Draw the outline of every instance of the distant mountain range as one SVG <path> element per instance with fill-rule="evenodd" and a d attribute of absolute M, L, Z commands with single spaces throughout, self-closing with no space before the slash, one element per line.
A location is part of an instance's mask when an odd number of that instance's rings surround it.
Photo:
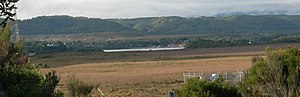
<path fill-rule="evenodd" d="M 234 13 L 238 15 L 231 16 L 223 15 L 212 17 L 186 18 L 173 16 L 174 17 L 152 17 L 146 18 L 124 19 L 109 19 L 91 18 L 81 17 L 59 16 L 44 16 L 38 17 L 31 19 L 23 20 L 19 21 L 19 25 L 20 31 L 23 35 L 38 35 L 61 34 L 88 33 L 115 32 L 133 32 L 149 34 L 194 34 L 217 33 L 300 33 L 300 15 L 241 15 L 244 13 Z"/>
<path fill-rule="evenodd" d="M 240 11 L 234 12 L 225 12 L 216 14 L 216 16 L 220 16 L 222 17 L 226 16 L 226 17 L 230 16 L 234 16 L 247 15 L 282 15 L 293 14 L 293 13 L 286 10 L 266 10 L 264 11 L 250 11 L 238 12 Z"/>

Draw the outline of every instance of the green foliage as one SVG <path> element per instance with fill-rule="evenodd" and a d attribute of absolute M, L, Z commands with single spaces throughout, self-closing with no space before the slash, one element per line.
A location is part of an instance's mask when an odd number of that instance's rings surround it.
<path fill-rule="evenodd" d="M 28 62 L 28 58 L 25 54 L 24 51 L 24 47 L 22 43 L 23 42 L 20 42 L 16 44 L 11 43 L 10 39 L 11 31 L 10 33 L 10 28 L 11 27 L 7 26 L 6 27 L 0 30 L 0 67 L 4 67 L 6 65 L 15 66 L 19 66 L 27 63 Z"/>
<path fill-rule="evenodd" d="M 300 41 L 300 36 L 284 36 L 277 38 L 273 40 L 274 42 L 285 43 L 299 43 Z"/>
<path fill-rule="evenodd" d="M 253 58 L 252 56 L 252 64 L 256 64 L 256 63 L 264 60 L 263 57 L 258 56 L 254 56 Z"/>
<path fill-rule="evenodd" d="M 177 38 L 164 38 L 156 40 L 123 40 L 99 42 L 88 42 L 76 41 L 63 43 L 59 41 L 55 42 L 49 42 L 45 41 L 41 42 L 41 41 L 30 42 L 26 42 L 25 45 L 27 46 L 26 50 L 29 52 L 42 53 L 56 52 L 73 51 L 100 51 L 104 49 L 117 49 L 132 48 L 136 48 L 155 47 L 165 47 L 169 44 L 182 44 L 186 43 L 189 39 L 184 37 L 179 37 Z M 47 44 L 53 44 L 53 46 L 47 46 Z"/>
<path fill-rule="evenodd" d="M 57 92 L 53 93 L 52 97 L 65 97 L 65 94 L 61 91 L 55 91 Z"/>
<path fill-rule="evenodd" d="M 53 72 L 48 72 L 50 73 L 46 74 L 44 78 L 41 82 L 42 87 L 41 90 L 42 97 L 51 97 L 53 95 L 58 95 L 60 94 L 61 96 L 61 93 L 55 93 L 55 91 L 54 91 L 56 87 L 60 80 L 60 77 L 56 75 L 56 72 L 55 71 L 51 71 Z"/>
<path fill-rule="evenodd" d="M 1 88 L 11 97 L 36 97 L 40 96 L 40 82 L 43 78 L 36 69 L 27 68 L 26 66 L 18 67 L 14 67 L 6 66 L 2 68 L 1 71 L 0 77 L 1 79 L 0 83 L 2 87 Z"/>
<path fill-rule="evenodd" d="M 193 18 L 171 17 L 155 17 L 147 18 L 125 19 L 106 19 L 108 20 L 93 18 L 76 17 L 62 16 L 47 16 L 39 17 L 27 20 L 20 21 L 20 31 L 24 33 L 21 34 L 33 35 L 40 34 L 59 34 L 82 33 L 86 33 L 109 32 L 138 32 L 150 34 L 193 34 L 216 33 L 227 33 L 225 34 L 237 33 L 290 33 L 288 34 L 300 32 L 300 24 L 298 23 L 300 16 L 288 16 L 284 15 L 272 16 L 251 16 L 246 15 L 244 16 L 218 17 L 207 17 Z"/>
<path fill-rule="evenodd" d="M 220 79 L 217 80 L 219 81 L 212 82 L 203 80 L 195 79 L 191 79 L 187 82 L 189 83 L 182 89 L 178 91 L 178 97 L 241 97 L 241 95 L 239 92 L 237 87 L 233 86 L 230 85 L 225 83 Z"/>
<path fill-rule="evenodd" d="M 0 96 L 17 97 L 51 97 L 55 94 L 54 90 L 60 79 L 59 76 L 57 76 L 55 72 L 50 72 L 44 76 L 40 73 L 39 68 L 36 67 L 31 65 L 28 65 L 28 58 L 25 54 L 24 47 L 22 43 L 20 42 L 15 44 L 10 42 L 10 36 L 11 34 L 9 29 L 10 29 L 8 25 L 6 25 L 6 27 L 2 29 L 1 28 L 0 37 L 0 80 Z"/>
<path fill-rule="evenodd" d="M 0 82 L 0 90 L 3 90 L 10 97 L 52 97 L 53 94 L 55 94 L 54 90 L 60 79 L 56 74 L 55 72 L 50 72 L 44 76 L 40 74 L 40 73 L 39 69 L 28 65 L 24 65 L 16 67 L 14 66 L 10 66 L 6 65 L 8 66 L 2 67 L 0 73 L 0 77 L 1 81 Z"/>
<path fill-rule="evenodd" d="M 236 40 L 232 41 L 228 40 L 209 40 L 201 39 L 197 38 L 199 39 L 194 39 L 190 42 L 187 45 L 188 48 L 206 48 L 221 47 L 235 46 L 240 45 L 249 45 L 249 41 L 245 40 Z"/>
<path fill-rule="evenodd" d="M 52 16 L 50 17 L 46 16 L 42 16 L 44 17 L 40 17 L 34 18 L 30 20 L 24 20 L 19 22 L 20 30 L 20 31 L 24 33 L 21 34 L 29 34 L 33 35 L 42 34 L 61 34 L 86 33 L 105 32 L 134 32 L 134 30 L 123 26 L 117 23 L 101 19 L 91 18 L 78 17 L 62 16 Z"/>
<path fill-rule="evenodd" d="M 241 85 L 244 96 L 250 96 L 255 97 L 260 96 L 281 97 L 296 97 L 300 96 L 300 52 L 297 48 L 291 47 L 286 50 L 278 50 L 272 51 L 269 47 L 266 51 L 267 56 L 266 59 L 258 61 L 251 67 L 248 73 L 247 73 L 242 85 Z"/>
<path fill-rule="evenodd" d="M 68 79 L 67 87 L 69 94 L 70 97 L 88 97 L 89 95 L 96 86 L 97 85 L 88 84 L 83 82 L 76 79 L 74 75 L 70 75 L 72 76 L 69 76 L 69 81 Z"/>

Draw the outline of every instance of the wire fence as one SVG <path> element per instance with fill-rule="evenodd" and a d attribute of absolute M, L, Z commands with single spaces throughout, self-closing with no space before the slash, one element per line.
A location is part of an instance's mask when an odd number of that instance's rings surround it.
<path fill-rule="evenodd" d="M 193 78 L 197 78 L 201 80 L 205 80 L 214 81 L 218 78 L 222 78 L 225 82 L 230 83 L 234 83 L 232 84 L 236 83 L 241 82 L 244 77 L 245 73 L 245 70 L 237 70 L 233 72 L 221 72 L 219 71 L 211 73 L 199 72 L 183 72 L 183 80 L 185 84 L 188 82 L 188 79 Z"/>

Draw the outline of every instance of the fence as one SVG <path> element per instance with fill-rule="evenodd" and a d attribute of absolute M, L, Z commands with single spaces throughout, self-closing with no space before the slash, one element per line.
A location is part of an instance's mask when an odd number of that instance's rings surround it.
<path fill-rule="evenodd" d="M 230 83 L 234 83 L 241 82 L 244 77 L 245 73 L 244 72 L 246 71 L 242 70 L 236 70 L 238 71 L 231 72 L 227 73 L 229 72 L 222 72 L 218 71 L 213 73 L 195 72 L 183 72 L 183 79 L 184 83 L 187 83 L 187 80 L 191 78 L 198 78 L 202 80 L 208 80 L 213 81 L 220 77 L 226 82 Z"/>

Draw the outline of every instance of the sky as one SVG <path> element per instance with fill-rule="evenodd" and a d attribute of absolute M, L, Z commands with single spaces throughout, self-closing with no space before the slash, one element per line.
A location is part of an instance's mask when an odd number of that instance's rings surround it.
<path fill-rule="evenodd" d="M 39 16 L 64 15 L 77 16 L 81 16 L 95 18 L 105 18 L 103 19 L 112 18 L 129 18 L 148 17 L 171 16 L 192 17 L 209 16 L 213 16 L 221 14 L 225 14 L 239 12 L 260 12 L 262 13 L 271 11 L 272 12 L 279 12 L 284 14 L 295 15 L 300 15 L 300 0 L 21 0 L 17 3 L 18 9 L 18 18 L 23 19 L 28 19 Z"/>

